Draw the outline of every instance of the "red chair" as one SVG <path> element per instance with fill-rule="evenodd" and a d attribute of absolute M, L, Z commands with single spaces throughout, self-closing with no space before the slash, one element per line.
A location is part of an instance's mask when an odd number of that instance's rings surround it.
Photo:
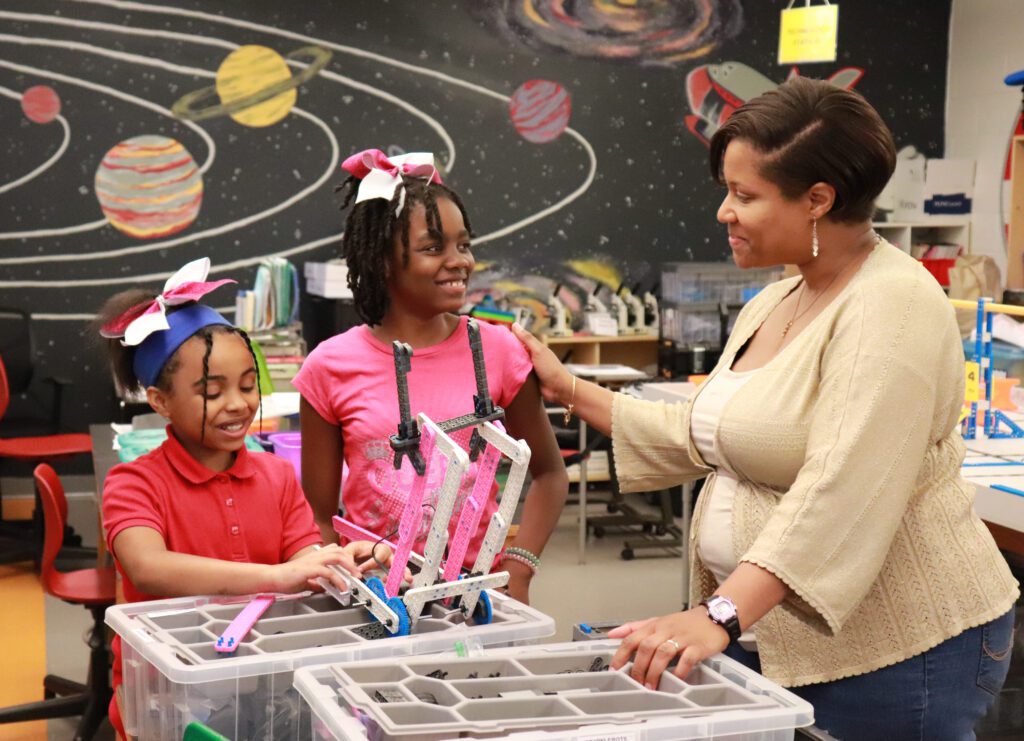
<path fill-rule="evenodd" d="M 87 641 L 91 651 L 86 684 L 47 674 L 43 682 L 44 700 L 0 709 L 0 724 L 82 715 L 74 737 L 76 741 L 89 741 L 106 715 L 111 696 L 109 673 L 110 660 L 105 638 L 104 617 L 106 608 L 115 603 L 115 571 L 113 567 L 84 569 L 60 573 L 54 565 L 62 544 L 67 512 L 67 504 L 63 487 L 55 471 L 48 464 L 41 464 L 33 471 L 44 514 L 45 537 L 41 569 L 41 583 L 47 593 L 66 602 L 85 606 L 93 614 L 93 625 Z"/>
<path fill-rule="evenodd" d="M 92 448 L 90 435 L 82 433 L 67 433 L 38 436 L 6 438 L 0 438 L 0 458 L 31 462 L 55 461 L 76 454 L 91 454 Z M 37 498 L 33 531 L 27 539 L 8 536 L 0 549 L 3 553 L 2 561 L 7 562 L 32 559 L 39 562 L 39 543 L 42 539 L 42 530 L 38 509 L 39 503 Z M 10 402 L 10 390 L 7 373 L 2 359 L 0 359 L 0 420 L 5 415 Z"/>

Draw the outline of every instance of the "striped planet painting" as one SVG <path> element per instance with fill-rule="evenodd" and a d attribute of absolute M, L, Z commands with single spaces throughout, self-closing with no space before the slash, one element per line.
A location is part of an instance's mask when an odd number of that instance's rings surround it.
<path fill-rule="evenodd" d="M 544 143 L 552 141 L 561 135 L 569 123 L 571 108 L 570 94 L 558 83 L 546 80 L 535 79 L 523 83 L 511 97 L 509 106 L 511 119 L 520 136 L 533 143 Z"/>
<path fill-rule="evenodd" d="M 167 236 L 183 230 L 193 223 L 198 216 L 203 192 L 202 176 L 194 159 L 181 143 L 171 138 L 154 135 L 142 135 L 123 141 L 107 152 L 96 172 L 95 191 L 101 208 L 109 223 L 126 235 L 141 239 L 153 239 Z"/>

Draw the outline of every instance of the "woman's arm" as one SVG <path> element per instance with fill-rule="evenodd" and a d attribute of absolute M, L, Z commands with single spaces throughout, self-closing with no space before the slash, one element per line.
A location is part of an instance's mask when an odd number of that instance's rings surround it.
<path fill-rule="evenodd" d="M 612 437 L 619 486 L 623 492 L 659 490 L 707 475 L 710 471 L 690 444 L 689 404 L 670 404 L 640 400 L 613 392 L 596 384 L 573 377 L 543 343 L 517 325 L 513 325 L 513 332 L 530 354 L 540 385 L 540 392 L 545 400 L 561 405 L 599 431 Z"/>
<path fill-rule="evenodd" d="M 568 492 L 568 476 L 549 420 L 542 404 L 536 376 L 531 373 L 506 411 L 506 420 L 509 433 L 514 437 L 523 439 L 531 449 L 529 468 L 532 480 L 524 502 L 521 522 L 514 545 L 540 556 L 560 516 Z M 509 592 L 512 597 L 525 603 L 529 602 L 529 585 L 533 574 L 528 567 L 510 558 L 501 564 L 510 573 Z"/>
<path fill-rule="evenodd" d="M 343 581 L 328 565 L 339 565 L 355 574 L 360 573 L 351 552 L 334 545 L 318 549 L 311 547 L 302 550 L 286 563 L 274 565 L 242 563 L 175 552 L 167 549 L 163 536 L 155 529 L 135 525 L 121 531 L 113 541 L 114 554 L 134 586 L 142 592 L 169 597 L 203 594 L 250 594 L 262 592 L 292 593 L 311 588 L 318 577 L 326 578 L 342 591 L 348 589 Z"/>
<path fill-rule="evenodd" d="M 333 527 L 332 518 L 338 514 L 344 446 L 342 428 L 323 419 L 311 404 L 303 397 L 300 402 L 300 423 L 302 435 L 302 488 L 314 514 L 314 519 L 325 543 L 338 543 L 338 536 Z"/>

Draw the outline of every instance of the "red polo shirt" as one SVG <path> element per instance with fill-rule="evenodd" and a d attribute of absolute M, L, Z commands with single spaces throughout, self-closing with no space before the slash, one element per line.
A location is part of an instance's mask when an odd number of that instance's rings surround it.
<path fill-rule="evenodd" d="M 229 470 L 219 473 L 210 470 L 191 457 L 167 427 L 168 438 L 160 447 L 130 463 L 115 466 L 106 478 L 102 500 L 103 520 L 108 546 L 116 559 L 115 538 L 126 528 L 139 526 L 152 528 L 161 534 L 168 550 L 229 561 L 268 564 L 283 563 L 301 549 L 321 542 L 320 534 L 290 462 L 271 454 L 250 453 L 243 446 Z M 137 601 L 159 598 L 139 592 L 122 571 L 125 599 Z"/>

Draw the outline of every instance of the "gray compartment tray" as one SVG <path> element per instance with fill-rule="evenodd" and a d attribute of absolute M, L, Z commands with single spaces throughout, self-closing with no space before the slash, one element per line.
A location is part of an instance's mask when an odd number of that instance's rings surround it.
<path fill-rule="evenodd" d="M 644 738 L 700 738 L 740 733 L 787 732 L 814 721 L 811 705 L 724 656 L 713 657 L 694 669 L 684 682 L 666 671 L 657 690 L 648 690 L 629 676 L 629 664 L 616 672 L 607 666 L 619 643 L 608 640 L 488 650 L 467 659 L 447 654 L 330 665 L 299 670 L 294 684 L 326 729 L 339 739 L 385 739 L 487 737 L 493 734 L 532 730 L 541 738 L 575 738 L 569 731 L 607 724 L 663 729 Z"/>

